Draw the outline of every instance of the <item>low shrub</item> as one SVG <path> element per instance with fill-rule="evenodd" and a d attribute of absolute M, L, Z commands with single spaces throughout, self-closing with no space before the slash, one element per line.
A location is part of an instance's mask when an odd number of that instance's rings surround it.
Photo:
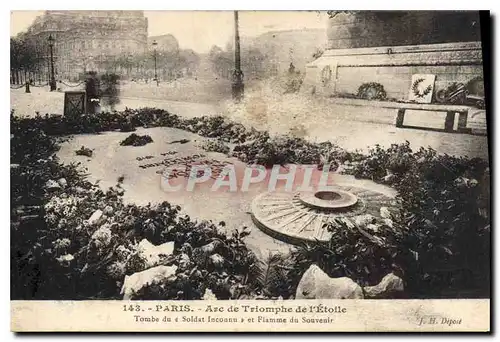
<path fill-rule="evenodd" d="M 161 284 L 147 288 L 135 295 L 136 299 L 160 298 L 165 299 L 200 299 L 206 290 L 210 289 L 220 299 L 236 298 L 243 293 L 252 294 L 256 287 L 248 273 L 256 258 L 246 246 L 243 240 L 249 233 L 245 228 L 228 236 L 222 229 L 223 223 L 218 226 L 210 222 L 197 222 L 180 215 L 180 208 L 165 202 L 157 205 L 139 206 L 124 204 L 121 198 L 123 191 L 120 184 L 105 191 L 87 181 L 76 164 L 61 166 L 54 154 L 58 148 L 55 138 L 45 134 L 38 128 L 25 129 L 25 125 L 14 119 L 11 123 L 11 195 L 12 199 L 11 222 L 11 299 L 44 300 L 119 299 L 124 276 L 146 269 L 144 261 L 137 252 L 137 241 L 147 239 L 154 244 L 175 241 L 174 255 L 160 262 L 166 265 L 173 263 L 179 264 L 176 281 L 166 289 Z M 96 222 L 88 221 L 100 210 L 102 214 Z"/>
<path fill-rule="evenodd" d="M 153 108 L 143 108 L 139 109 L 127 109 L 122 112 L 104 112 L 96 114 L 71 117 L 56 115 L 51 116 L 17 119 L 17 125 L 26 129 L 37 128 L 46 134 L 56 136 L 73 134 L 94 133 L 119 130 L 123 132 L 134 131 L 136 127 L 168 127 L 182 129 L 208 138 L 218 138 L 224 142 L 239 143 L 254 139 L 263 133 L 253 129 L 247 129 L 243 125 L 232 122 L 221 116 L 205 116 L 186 119 L 181 118 L 164 110 Z"/>
<path fill-rule="evenodd" d="M 322 168 L 325 164 L 330 164 L 331 169 L 335 170 L 339 163 L 349 160 L 355 160 L 360 156 L 356 153 L 349 153 L 330 142 L 324 142 L 317 144 L 307 142 L 304 138 L 283 136 L 271 137 L 266 132 L 254 140 L 249 143 L 238 145 L 234 147 L 232 155 L 249 164 L 258 164 L 267 167 L 271 167 L 274 165 L 293 164 L 315 164 Z"/>
<path fill-rule="evenodd" d="M 230 147 L 225 144 L 220 140 L 216 139 L 218 140 L 209 140 L 205 142 L 202 146 L 203 149 L 208 152 L 216 152 L 224 154 L 228 154 L 230 151 Z"/>

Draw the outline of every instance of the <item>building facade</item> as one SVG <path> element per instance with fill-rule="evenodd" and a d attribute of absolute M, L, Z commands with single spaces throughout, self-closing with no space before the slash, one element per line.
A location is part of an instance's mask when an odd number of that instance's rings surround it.
<path fill-rule="evenodd" d="M 328 96 L 346 93 L 355 95 L 362 84 L 375 82 L 383 86 L 389 98 L 408 100 L 413 74 L 431 74 L 436 76 L 435 80 L 434 93 L 455 83 L 465 83 L 483 76 L 482 53 L 479 16 L 478 12 L 409 11 L 402 12 L 343 11 L 329 18 L 327 30 L 327 49 L 320 58 L 307 65 L 303 89 Z"/>
<path fill-rule="evenodd" d="M 41 59 L 41 65 L 47 66 L 47 73 L 50 73 L 50 53 L 48 39 L 50 35 L 54 38 L 54 45 L 53 50 L 56 78 L 63 79 L 76 79 L 84 73 L 90 71 L 101 71 L 109 67 L 112 62 L 118 58 L 131 58 L 135 55 L 145 53 L 147 49 L 147 42 L 148 22 L 144 15 L 143 11 L 47 11 L 41 16 L 37 17 L 26 33 L 26 38 L 30 40 L 35 48 L 37 54 Z"/>

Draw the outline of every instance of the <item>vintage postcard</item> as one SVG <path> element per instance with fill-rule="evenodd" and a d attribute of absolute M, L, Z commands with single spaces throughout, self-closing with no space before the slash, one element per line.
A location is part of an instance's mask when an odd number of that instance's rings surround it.
<path fill-rule="evenodd" d="M 487 123 L 490 109 L 488 67 L 490 14 L 486 11 L 213 11 L 50 10 L 44 11 L 12 11 L 10 44 L 11 330 L 17 332 L 59 331 L 160 332 L 172 331 L 293 332 L 490 332 L 491 279 L 490 170 Z"/>

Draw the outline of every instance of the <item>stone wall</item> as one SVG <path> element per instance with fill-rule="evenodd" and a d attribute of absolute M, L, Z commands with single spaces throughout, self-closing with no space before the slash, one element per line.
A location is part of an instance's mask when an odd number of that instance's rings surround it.
<path fill-rule="evenodd" d="M 329 19 L 327 32 L 329 49 L 361 48 L 366 47 L 413 45 L 474 41 L 480 41 L 479 12 L 452 11 L 354 11 L 350 13 L 340 13 Z"/>
<path fill-rule="evenodd" d="M 318 94 L 329 95 L 344 93 L 356 94 L 359 86 L 364 83 L 375 82 L 383 84 L 389 98 L 407 99 L 413 74 L 436 74 L 435 91 L 448 87 L 453 82 L 465 83 L 478 76 L 483 77 L 481 43 L 476 41 L 466 43 L 456 43 L 368 48 L 327 50 L 322 57 L 307 66 L 303 89 L 310 91 L 313 86 Z M 325 78 L 325 71 L 331 71 L 327 74 Z"/>

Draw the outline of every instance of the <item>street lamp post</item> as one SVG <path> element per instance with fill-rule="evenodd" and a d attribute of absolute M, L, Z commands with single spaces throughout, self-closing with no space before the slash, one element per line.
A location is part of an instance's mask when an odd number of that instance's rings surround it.
<path fill-rule="evenodd" d="M 85 74 L 86 76 L 87 72 L 90 72 L 95 71 L 94 58 L 93 56 L 89 56 L 89 60 L 88 67 L 89 70 L 86 70 Z"/>
<path fill-rule="evenodd" d="M 234 18 L 235 40 L 235 68 L 233 74 L 232 91 L 232 95 L 234 100 L 238 101 L 242 99 L 244 93 L 243 74 L 241 70 L 240 45 L 239 28 L 239 24 L 238 11 L 234 11 Z"/>
<path fill-rule="evenodd" d="M 156 51 L 157 43 L 155 39 L 152 44 L 154 49 L 154 78 L 157 84 L 157 86 L 159 86 L 159 82 L 157 74 L 157 49 Z"/>
<path fill-rule="evenodd" d="M 54 72 L 53 50 L 54 43 L 54 39 L 50 33 L 48 40 L 50 49 L 50 60 L 51 68 L 50 83 L 49 81 L 50 87 L 50 91 L 55 91 L 57 87 L 56 86 L 56 82 Z"/>
<path fill-rule="evenodd" d="M 133 62 L 133 56 L 130 52 L 127 57 L 127 76 L 130 80 L 132 74 Z"/>

